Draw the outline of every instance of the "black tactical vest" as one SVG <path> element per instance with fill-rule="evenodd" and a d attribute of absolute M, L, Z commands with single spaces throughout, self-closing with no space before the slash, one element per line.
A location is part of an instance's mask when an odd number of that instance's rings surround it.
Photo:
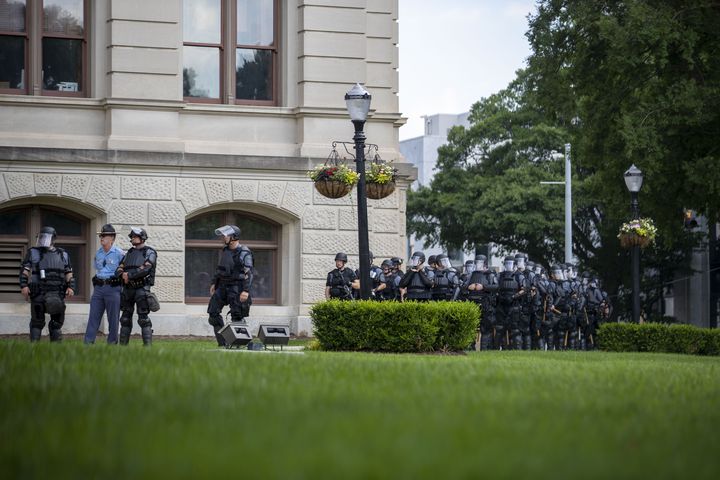
<path fill-rule="evenodd" d="M 65 279 L 65 270 L 69 262 L 68 253 L 58 247 L 53 250 L 37 247 L 32 247 L 30 251 L 32 267 L 31 276 L 31 282 L 50 289 L 59 289 L 64 285 Z"/>
<path fill-rule="evenodd" d="M 513 272 L 501 272 L 499 280 L 498 297 L 502 302 L 508 303 L 512 302 L 514 295 L 520 290 L 520 286 Z"/>
<path fill-rule="evenodd" d="M 226 246 L 222 250 L 217 267 L 217 274 L 223 283 L 240 283 L 246 279 L 246 275 L 245 271 L 247 256 L 252 254 L 250 251 L 240 246 L 235 249 L 231 249 Z M 253 266 L 250 261 L 248 267 Z"/>
<path fill-rule="evenodd" d="M 150 247 L 146 246 L 140 249 L 134 248 L 129 249 L 123 261 L 124 269 L 131 276 L 138 271 L 139 268 L 144 265 L 149 258 L 156 255 L 155 251 Z M 155 266 L 153 261 L 153 265 L 148 275 L 142 279 L 145 285 L 154 286 L 155 270 Z"/>

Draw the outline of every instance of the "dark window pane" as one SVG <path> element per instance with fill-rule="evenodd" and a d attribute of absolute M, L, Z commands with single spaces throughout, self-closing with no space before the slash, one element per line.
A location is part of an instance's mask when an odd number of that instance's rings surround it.
<path fill-rule="evenodd" d="M 65 236 L 78 237 L 82 236 L 82 232 L 83 222 L 67 216 L 62 213 L 53 211 L 43 211 L 41 216 L 42 220 L 42 226 L 50 226 L 55 228 L 58 236 Z"/>
<path fill-rule="evenodd" d="M 253 250 L 253 255 L 255 275 L 250 294 L 255 298 L 274 298 L 274 272 L 273 263 L 274 251 L 266 250 Z"/>
<path fill-rule="evenodd" d="M 0 89 L 7 88 L 13 88 L 24 89 L 25 83 L 25 38 L 12 36 L 0 36 Z"/>
<path fill-rule="evenodd" d="M 214 275 L 218 260 L 220 249 L 207 249 L 190 247 L 186 247 L 185 260 L 185 296 L 190 297 L 209 297 L 209 288 Z"/>
<path fill-rule="evenodd" d="M 221 4 L 220 0 L 183 0 L 183 40 L 187 42 L 221 44 Z"/>
<path fill-rule="evenodd" d="M 220 78 L 220 50 L 216 48 L 184 46 L 183 51 L 183 95 L 186 97 L 219 98 Z"/>
<path fill-rule="evenodd" d="M 274 36 L 274 0 L 237 0 L 237 45 L 269 46 L 273 44 Z"/>
<path fill-rule="evenodd" d="M 7 235 L 22 235 L 26 234 L 27 218 L 27 211 L 17 211 L 13 212 L 0 212 L 0 234 Z"/>
<path fill-rule="evenodd" d="M 75 292 L 77 293 L 81 292 L 83 287 L 81 283 L 83 279 L 81 273 L 78 269 L 83 264 L 83 260 L 81 256 L 83 247 L 78 245 L 66 245 L 61 242 L 57 242 L 55 246 L 61 248 L 67 252 L 69 256 L 70 263 L 74 271 L 74 276 L 76 279 L 76 288 Z"/>
<path fill-rule="evenodd" d="M 224 214 L 221 212 L 216 212 L 201 216 L 197 218 L 190 220 L 186 223 L 186 240 L 214 240 L 218 239 L 214 232 L 218 228 L 224 225 Z"/>
<path fill-rule="evenodd" d="M 45 0 L 43 11 L 43 31 L 58 34 L 83 36 L 84 22 L 83 0 Z"/>
<path fill-rule="evenodd" d="M 236 98 L 240 100 L 272 100 L 272 52 L 268 50 L 236 49 Z"/>
<path fill-rule="evenodd" d="M 0 0 L 0 31 L 11 32 L 25 32 L 26 0 Z"/>
<path fill-rule="evenodd" d="M 276 229 L 273 225 L 254 218 L 244 217 L 239 215 L 234 217 L 234 223 L 240 227 L 241 231 L 241 240 L 246 241 L 271 241 L 275 240 L 275 233 Z"/>
<path fill-rule="evenodd" d="M 77 92 L 82 90 L 81 78 L 82 76 L 82 40 L 73 40 L 50 38 L 43 38 L 43 89 L 49 90 Z"/>

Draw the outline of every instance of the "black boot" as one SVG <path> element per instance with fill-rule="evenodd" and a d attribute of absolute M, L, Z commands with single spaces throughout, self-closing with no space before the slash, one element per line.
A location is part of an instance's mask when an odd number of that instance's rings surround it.
<path fill-rule="evenodd" d="M 61 342 L 62 340 L 62 334 L 60 329 L 50 329 L 49 331 L 50 341 L 53 342 Z"/>
<path fill-rule="evenodd" d="M 143 342 L 143 345 L 147 347 L 151 346 L 152 342 L 152 331 L 153 333 L 151 326 L 146 326 L 141 328 L 141 334 Z"/>
<path fill-rule="evenodd" d="M 31 327 L 30 330 L 30 340 L 31 342 L 35 342 L 40 341 L 42 329 L 38 328 L 35 328 Z"/>
<path fill-rule="evenodd" d="M 128 345 L 132 328 L 132 326 L 126 327 L 127 326 L 122 326 L 120 330 L 119 341 L 120 345 Z"/>
<path fill-rule="evenodd" d="M 213 325 L 213 327 L 218 345 L 220 347 L 224 347 L 226 344 L 224 339 L 222 335 L 218 334 L 223 327 L 215 325 Z"/>

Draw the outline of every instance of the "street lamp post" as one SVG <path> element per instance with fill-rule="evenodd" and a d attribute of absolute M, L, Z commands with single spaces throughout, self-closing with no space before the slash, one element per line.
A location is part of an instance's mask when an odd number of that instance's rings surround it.
<path fill-rule="evenodd" d="M 565 247 L 565 263 L 569 265 L 572 261 L 572 190 L 571 167 L 571 159 L 570 155 L 571 149 L 571 144 L 565 144 L 565 182 L 555 181 L 541 181 L 540 184 L 549 185 L 565 185 L 565 229 L 564 233 Z"/>
<path fill-rule="evenodd" d="M 360 84 L 356 84 L 345 96 L 346 106 L 355 129 L 354 137 L 356 170 L 359 176 L 357 188 L 358 218 L 359 259 L 360 283 L 360 298 L 367 301 L 370 297 L 371 288 L 370 281 L 370 269 L 368 227 L 367 202 L 365 186 L 366 182 L 365 173 L 365 143 L 366 137 L 363 130 L 369 110 L 371 101 L 371 96 Z"/>
<path fill-rule="evenodd" d="M 639 324 L 640 314 L 640 247 L 636 243 L 631 250 L 632 278 L 632 292 L 633 322 Z M 638 195 L 643 183 L 643 173 L 633 164 L 624 174 L 624 179 L 627 187 L 631 195 L 631 214 L 632 220 L 640 219 Z"/>

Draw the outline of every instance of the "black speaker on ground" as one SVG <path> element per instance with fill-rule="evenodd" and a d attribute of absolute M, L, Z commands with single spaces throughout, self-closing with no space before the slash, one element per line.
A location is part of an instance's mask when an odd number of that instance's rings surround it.
<path fill-rule="evenodd" d="M 231 322 L 223 327 L 219 332 L 225 341 L 226 348 L 245 346 L 253 340 L 248 325 L 238 322 Z"/>
<path fill-rule="evenodd" d="M 289 326 L 285 325 L 260 325 L 258 337 L 264 345 L 288 345 L 290 334 Z"/>

